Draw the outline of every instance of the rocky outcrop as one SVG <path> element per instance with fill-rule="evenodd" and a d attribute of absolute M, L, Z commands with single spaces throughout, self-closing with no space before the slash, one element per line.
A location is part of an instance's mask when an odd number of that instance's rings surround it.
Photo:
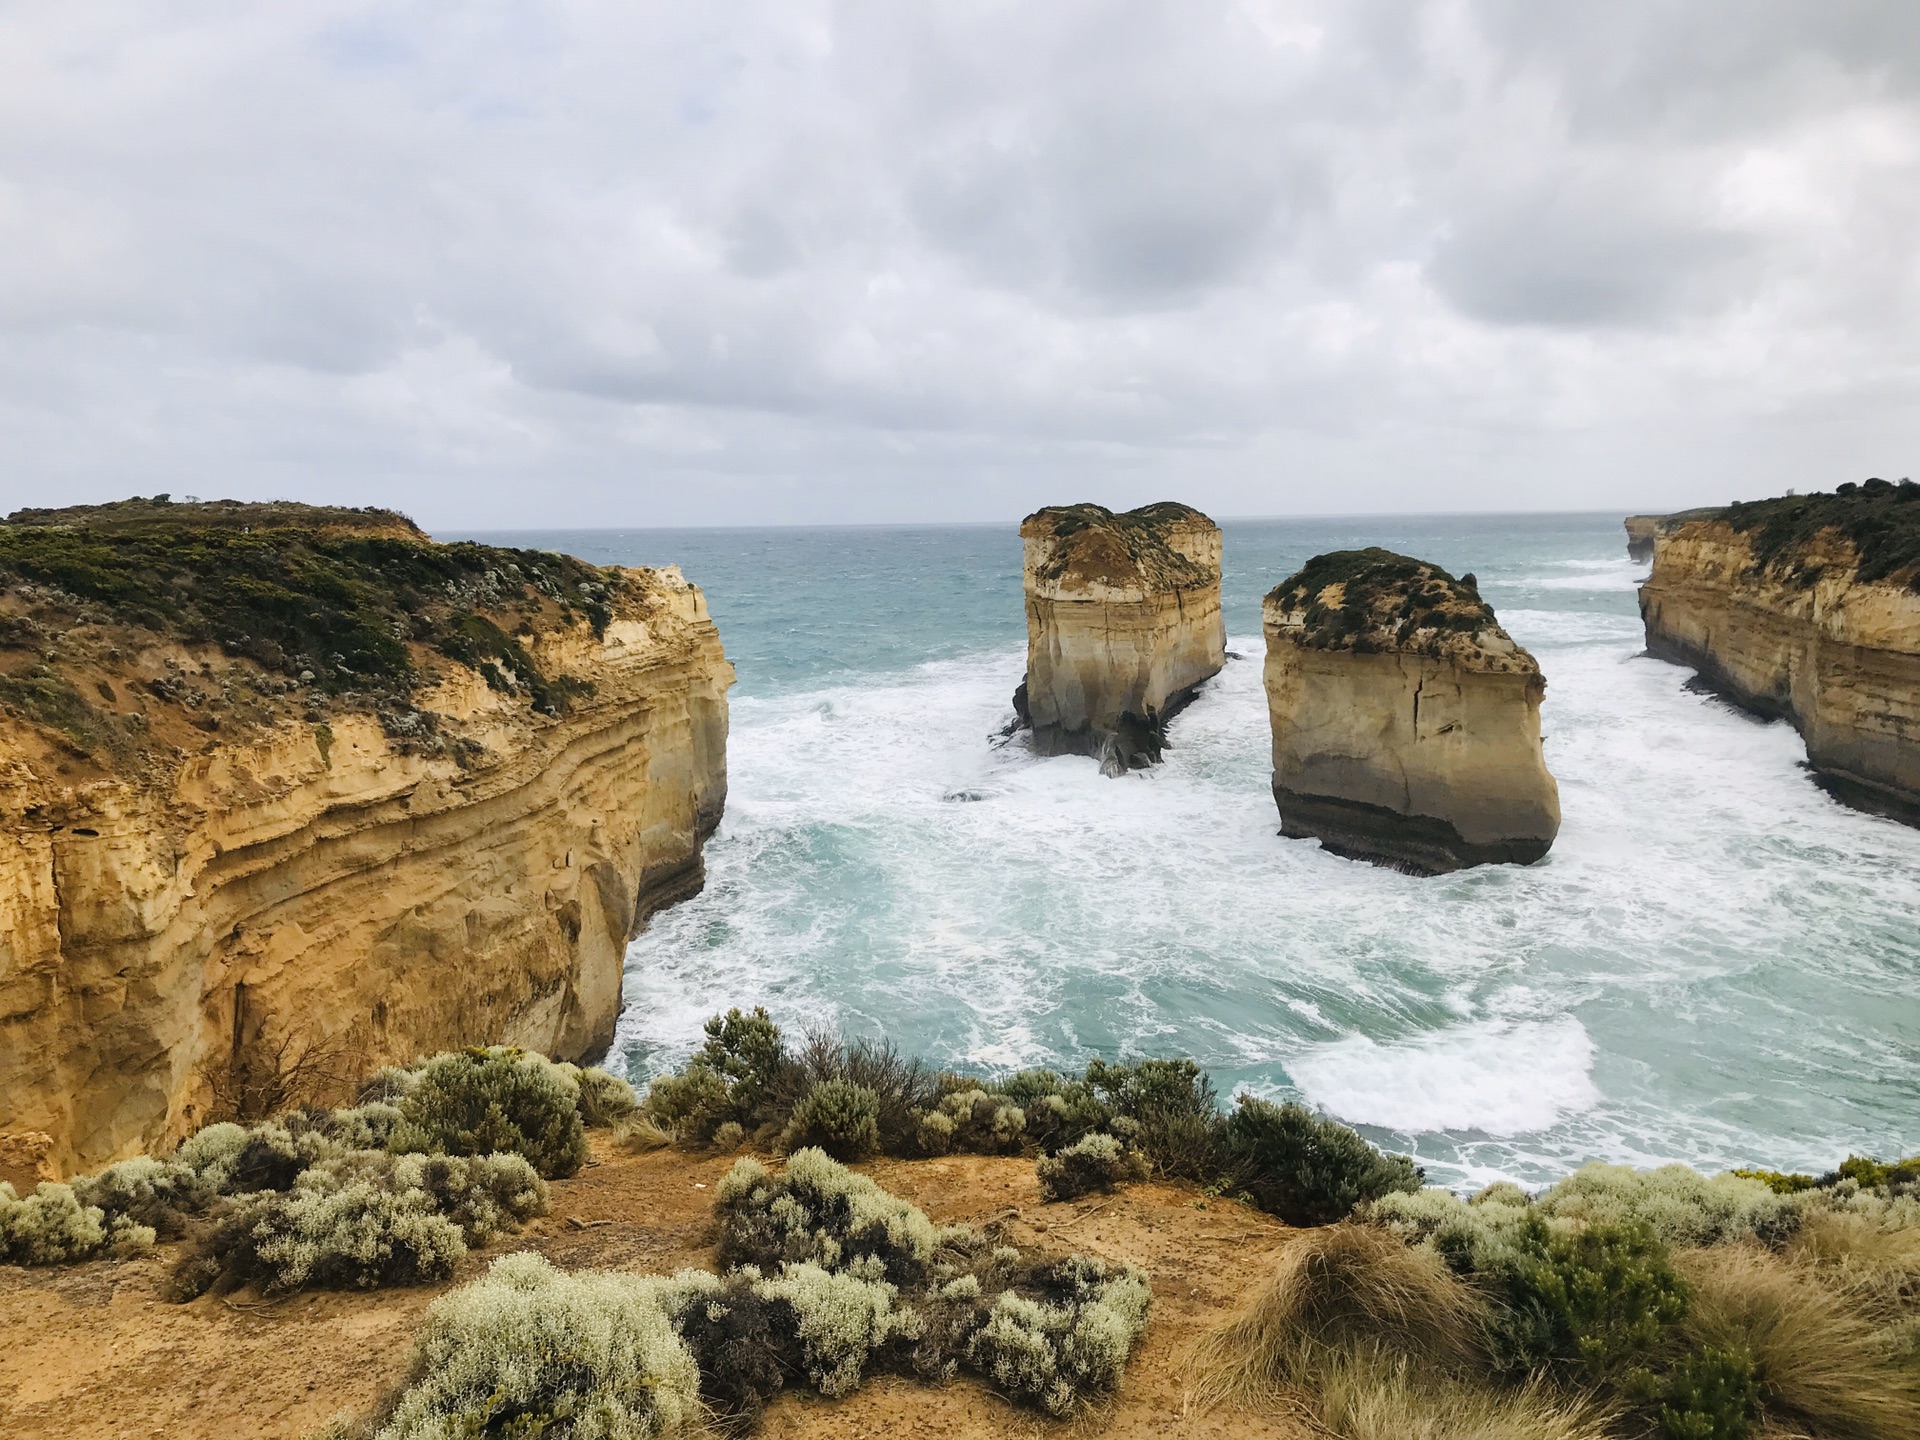
<path fill-rule="evenodd" d="M 1662 517 L 1649 515 L 1627 516 L 1624 522 L 1630 559 L 1646 563 L 1653 558 L 1658 524 Z"/>
<path fill-rule="evenodd" d="M 701 887 L 701 847 L 724 806 L 728 665 L 699 591 L 673 570 L 602 569 L 539 552 L 432 543 L 394 515 L 356 526 L 294 514 L 234 521 L 179 506 L 147 528 L 81 515 L 0 527 L 0 1108 L 0 1154 L 16 1171 L 69 1172 L 167 1143 L 205 1119 L 217 1088 L 282 1067 L 314 1082 L 465 1043 L 509 1042 L 576 1059 L 605 1049 L 620 1005 L 623 950 L 651 912 Z"/>
<path fill-rule="evenodd" d="M 1639 593 L 1649 653 L 1696 669 L 1703 684 L 1754 713 L 1791 720 L 1805 739 L 1810 768 L 1831 793 L 1850 804 L 1920 824 L 1920 485 L 1871 481 L 1827 494 L 1792 496 L 1667 518 L 1660 528 L 1651 576 Z"/>
<path fill-rule="evenodd" d="M 1166 743 L 1166 724 L 1225 663 L 1225 630 L 1220 604 L 1221 531 L 1209 518 L 1184 504 L 1162 503 L 1118 514 L 1096 505 L 1044 508 L 1023 521 L 1025 599 L 1029 641 L 1027 675 L 1013 699 L 1022 724 L 1032 727 L 1034 747 L 1042 754 L 1085 754 L 1099 757 L 1108 775 L 1157 762 Z"/>
<path fill-rule="evenodd" d="M 1266 596 L 1263 613 L 1267 650 L 1265 681 L 1273 734 L 1273 789 L 1287 837 L 1316 837 L 1334 853 L 1430 875 L 1484 863 L 1530 863 L 1547 854 L 1560 824 L 1557 788 L 1544 760 L 1538 712 L 1546 685 L 1534 657 L 1514 643 L 1479 596 L 1471 574 L 1456 580 L 1441 569 L 1379 548 L 1319 555 Z"/>

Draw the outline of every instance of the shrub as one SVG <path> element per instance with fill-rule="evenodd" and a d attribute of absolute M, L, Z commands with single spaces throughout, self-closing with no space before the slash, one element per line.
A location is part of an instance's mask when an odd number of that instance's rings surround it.
<path fill-rule="evenodd" d="M 1024 1137 L 1050 1155 L 1089 1135 L 1109 1128 L 1115 1115 L 1085 1080 L 1069 1080 L 1049 1069 L 1024 1070 L 984 1088 L 1022 1112 Z"/>
<path fill-rule="evenodd" d="M 902 1056 L 890 1041 L 862 1039 L 849 1043 L 831 1034 L 811 1034 L 782 1084 L 774 1105 L 793 1112 L 816 1086 L 829 1081 L 861 1087 L 874 1095 L 877 1149 L 887 1154 L 908 1155 L 917 1153 L 918 1114 L 936 1105 L 939 1098 L 938 1076 L 920 1060 Z"/>
<path fill-rule="evenodd" d="M 1544 1215 L 1607 1224 L 1635 1221 L 1647 1223 L 1669 1245 L 1711 1245 L 1738 1238 L 1778 1242 L 1797 1224 L 1798 1213 L 1792 1200 L 1763 1182 L 1727 1173 L 1708 1178 L 1684 1165 L 1668 1165 L 1647 1172 L 1598 1162 L 1589 1164 L 1544 1192 L 1536 1203 Z"/>
<path fill-rule="evenodd" d="M 1710 1348 L 1682 1358 L 1670 1372 L 1659 1413 L 1659 1429 L 1666 1440 L 1746 1440 L 1758 1399 L 1752 1362 L 1742 1351 Z"/>
<path fill-rule="evenodd" d="M 1840 1179 L 1851 1179 L 1862 1189 L 1897 1187 L 1903 1188 L 1920 1185 L 1920 1155 L 1892 1162 L 1882 1162 L 1870 1157 L 1850 1155 L 1837 1168 L 1835 1174 L 1822 1183 L 1828 1183 Z"/>
<path fill-rule="evenodd" d="M 711 1285 L 688 1286 L 671 1310 L 674 1326 L 697 1362 L 702 1402 L 733 1429 L 748 1432 L 791 1374 L 800 1374 L 805 1361 L 799 1346 L 798 1321 L 787 1301 L 763 1295 L 759 1271 L 750 1268 L 712 1279 Z"/>
<path fill-rule="evenodd" d="M 1327 1224 L 1346 1217 L 1358 1204 L 1395 1192 L 1417 1190 L 1423 1174 L 1408 1157 L 1382 1154 L 1351 1129 L 1315 1115 L 1298 1104 L 1276 1104 L 1244 1095 L 1224 1128 L 1221 1151 L 1235 1181 L 1264 1209 L 1295 1225 Z"/>
<path fill-rule="evenodd" d="M 782 1303 L 791 1310 L 791 1327 L 799 1342 L 801 1363 L 809 1380 L 821 1394 L 833 1399 L 850 1393 L 859 1386 L 869 1356 L 899 1340 L 919 1338 L 919 1317 L 910 1309 L 895 1307 L 897 1288 L 883 1281 L 830 1271 L 810 1263 L 786 1265 L 778 1278 L 765 1280 L 753 1287 L 763 1299 Z"/>
<path fill-rule="evenodd" d="M 304 1288 L 370 1288 L 447 1278 L 471 1242 L 477 1245 L 547 1209 L 547 1188 L 525 1158 L 511 1154 L 471 1157 L 370 1152 L 351 1153 L 311 1167 L 286 1194 L 261 1193 L 242 1203 L 202 1239 L 176 1270 L 174 1292 L 184 1298 L 257 1280 L 268 1294 Z"/>
<path fill-rule="evenodd" d="M 395 1150 L 440 1152 L 468 1156 L 507 1152 L 523 1155 L 544 1178 L 571 1176 L 585 1162 L 587 1151 L 575 1086 L 548 1061 L 516 1050 L 495 1048 L 439 1054 L 418 1067 L 415 1084 L 397 1103 L 403 1117 L 389 1143 Z"/>
<path fill-rule="evenodd" d="M 109 1254 L 131 1254 L 150 1247 L 156 1240 L 153 1228 L 122 1219 L 109 1219 L 98 1206 L 81 1203 L 69 1185 L 50 1182 L 39 1182 L 33 1195 L 21 1198 L 10 1183 L 0 1182 L 0 1263 L 37 1266 L 71 1263 Z"/>
<path fill-rule="evenodd" d="M 177 1238 L 185 1231 L 189 1218 L 205 1209 L 214 1194 L 193 1170 L 177 1162 L 163 1162 L 143 1155 L 114 1164 L 95 1176 L 78 1178 L 71 1182 L 75 1196 L 81 1206 L 98 1207 L 109 1222 L 152 1229 L 157 1238 Z"/>
<path fill-rule="evenodd" d="M 1531 1203 L 1516 1186 L 1490 1186 L 1468 1203 L 1446 1190 L 1434 1188 L 1387 1194 L 1366 1208 L 1367 1219 L 1387 1227 L 1412 1244 L 1425 1242 L 1458 1273 L 1506 1274 L 1513 1270 L 1534 1243 Z"/>
<path fill-rule="evenodd" d="M 497 1261 L 482 1279 L 442 1297 L 433 1304 L 417 1348 L 417 1379 L 401 1398 L 378 1440 L 438 1440 L 451 1435 L 535 1436 L 548 1433 L 625 1440 L 696 1433 L 700 1424 L 699 1378 L 692 1355 L 672 1329 L 660 1282 L 611 1273 L 564 1274 L 533 1253 L 518 1253 Z"/>
<path fill-rule="evenodd" d="M 776 1179 L 754 1159 L 738 1160 L 716 1189 L 716 1217 L 720 1232 L 719 1259 L 723 1269 L 749 1264 L 774 1273 L 787 1263 L 811 1263 L 833 1272 L 852 1269 L 905 1287 L 923 1280 L 940 1246 L 966 1232 L 940 1232 L 920 1210 L 890 1194 L 866 1176 L 847 1170 L 817 1148 L 804 1148 L 789 1156 L 784 1174 Z"/>
<path fill-rule="evenodd" d="M 1130 1151 L 1111 1135 L 1090 1134 L 1051 1157 L 1043 1155 L 1036 1160 L 1036 1169 L 1043 1201 L 1059 1201 L 1073 1199 L 1096 1190 L 1107 1191 L 1128 1180 L 1142 1178 L 1146 1172 L 1146 1161 L 1136 1152 Z"/>
<path fill-rule="evenodd" d="M 1516 1248 L 1520 1260 L 1500 1277 L 1505 1282 L 1507 1304 L 1497 1327 L 1506 1359 L 1524 1369 L 1551 1362 L 1576 1365 L 1593 1381 L 1618 1381 L 1654 1355 L 1686 1312 L 1688 1293 L 1664 1245 L 1647 1222 L 1592 1223 L 1573 1231 L 1554 1230 L 1534 1214 Z"/>
<path fill-rule="evenodd" d="M 984 1154 L 1016 1153 L 1022 1148 L 1026 1133 L 1026 1112 L 1007 1097 L 972 1086 L 945 1095 L 933 1115 L 921 1117 L 917 1126 L 922 1139 L 945 1143 L 946 1150 L 928 1148 L 928 1153 L 944 1153 L 948 1150 Z"/>
<path fill-rule="evenodd" d="M 578 1088 L 577 1106 L 583 1123 L 587 1128 L 610 1128 L 636 1114 L 641 1106 L 639 1098 L 627 1080 L 598 1067 L 561 1066 L 563 1073 L 570 1073 Z"/>
<path fill-rule="evenodd" d="M 794 1110 L 780 1141 L 784 1150 L 814 1146 L 841 1160 L 852 1160 L 871 1155 L 879 1144 L 879 1100 L 871 1089 L 846 1081 L 830 1078 L 814 1085 Z"/>
<path fill-rule="evenodd" d="M 1013 1399 L 1032 1401 L 1053 1416 L 1068 1414 L 1075 1405 L 1116 1390 L 1130 1354 L 1145 1326 L 1152 1295 L 1144 1274 L 1131 1267 L 1114 1267 L 1088 1257 L 1074 1256 L 1026 1276 L 1026 1288 L 1038 1288 L 1037 1296 L 1010 1289 L 995 1297 L 985 1323 L 971 1336 L 966 1361 Z"/>
<path fill-rule="evenodd" d="M 681 1140 L 696 1144 L 708 1142 L 722 1125 L 732 1123 L 729 1094 L 726 1083 L 714 1070 L 694 1064 L 681 1074 L 659 1076 L 652 1081 L 642 1106 L 643 1115 Z"/>
<path fill-rule="evenodd" d="M 733 1152 L 741 1148 L 746 1142 L 745 1128 L 736 1122 L 729 1121 L 716 1128 L 711 1142 L 714 1148 L 723 1152 Z"/>
<path fill-rule="evenodd" d="M 725 1089 L 729 1117 L 749 1129 L 784 1120 L 774 1103 L 793 1069 L 779 1030 L 763 1008 L 757 1006 L 749 1016 L 736 1008 L 705 1022 L 705 1042 L 688 1069 L 704 1068 L 720 1079 Z"/>
<path fill-rule="evenodd" d="M 1759 1394 L 1769 1410 L 1781 1412 L 1820 1432 L 1883 1440 L 1920 1435 L 1920 1372 L 1903 1353 L 1888 1322 L 1898 1322 L 1899 1306 L 1877 1306 L 1855 1288 L 1830 1286 L 1812 1264 L 1793 1262 L 1752 1246 L 1726 1246 L 1680 1253 L 1676 1258 L 1693 1296 L 1683 1328 L 1700 1351 L 1719 1351 L 1749 1356 Z"/>
<path fill-rule="evenodd" d="M 1117 1117 L 1137 1127 L 1128 1139 L 1146 1156 L 1157 1174 L 1193 1179 L 1209 1179 L 1218 1169 L 1217 1155 L 1222 1119 L 1215 1091 L 1208 1076 L 1191 1060 L 1144 1060 L 1132 1065 L 1110 1065 L 1097 1059 L 1089 1064 L 1085 1080 Z"/>

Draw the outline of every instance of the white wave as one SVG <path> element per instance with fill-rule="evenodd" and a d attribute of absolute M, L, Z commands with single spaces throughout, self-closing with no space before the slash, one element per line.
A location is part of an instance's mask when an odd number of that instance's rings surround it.
<path fill-rule="evenodd" d="M 1597 1104 L 1600 1097 L 1591 1074 L 1596 1047 L 1576 1018 L 1568 1016 L 1545 1021 L 1483 1021 L 1455 1027 L 1400 1043 L 1382 1044 L 1357 1034 L 1300 1055 L 1288 1064 L 1290 1075 L 1311 1102 L 1343 1120 L 1411 1134 L 1433 1131 L 1477 1131 L 1493 1137 L 1511 1137 L 1542 1131 Z"/>

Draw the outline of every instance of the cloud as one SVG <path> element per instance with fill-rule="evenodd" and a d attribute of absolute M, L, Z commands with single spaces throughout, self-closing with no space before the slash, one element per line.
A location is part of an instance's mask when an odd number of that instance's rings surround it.
<path fill-rule="evenodd" d="M 1223 512 L 1680 505 L 1912 468 L 1920 342 L 1920 37 L 1885 4 L 1642 0 L 1601 8 L 1484 0 L 966 0 L 789 0 L 718 7 L 505 0 L 448 9 L 399 0 L 102 4 L 12 8 L 0 26 L 0 504 L 170 489 L 394 501 L 436 526 L 1009 518 L 1060 497 L 1131 503 L 1173 493 Z"/>

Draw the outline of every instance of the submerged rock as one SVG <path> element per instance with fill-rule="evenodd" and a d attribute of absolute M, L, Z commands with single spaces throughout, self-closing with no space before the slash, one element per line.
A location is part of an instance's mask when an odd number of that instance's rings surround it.
<path fill-rule="evenodd" d="M 1417 873 L 1435 874 L 1483 863 L 1530 863 L 1548 853 L 1560 821 L 1557 787 L 1544 762 L 1538 712 L 1546 683 L 1534 658 L 1506 635 L 1469 574 L 1457 580 L 1442 569 L 1380 548 L 1320 555 L 1267 595 L 1263 612 L 1267 649 L 1265 683 L 1273 734 L 1273 786 L 1285 836 L 1319 838 L 1327 850 Z"/>
<path fill-rule="evenodd" d="M 1029 640 L 1028 674 L 1013 698 L 1020 724 L 1032 728 L 1035 748 L 1044 754 L 1085 754 L 1098 757 L 1104 774 L 1116 775 L 1157 762 L 1166 744 L 1165 725 L 1225 663 L 1225 629 L 1220 607 L 1221 531 L 1206 515 L 1178 503 L 1161 503 L 1118 514 L 1092 504 L 1041 509 L 1023 521 L 1025 597 Z"/>
<path fill-rule="evenodd" d="M 1790 720 L 1805 739 L 1809 764 L 1824 787 L 1845 803 L 1920 825 L 1920 485 L 1871 480 L 1830 493 L 1786 497 L 1664 517 L 1657 529 L 1652 574 L 1639 592 L 1648 652 L 1695 668 L 1703 685 L 1753 713 Z"/>

